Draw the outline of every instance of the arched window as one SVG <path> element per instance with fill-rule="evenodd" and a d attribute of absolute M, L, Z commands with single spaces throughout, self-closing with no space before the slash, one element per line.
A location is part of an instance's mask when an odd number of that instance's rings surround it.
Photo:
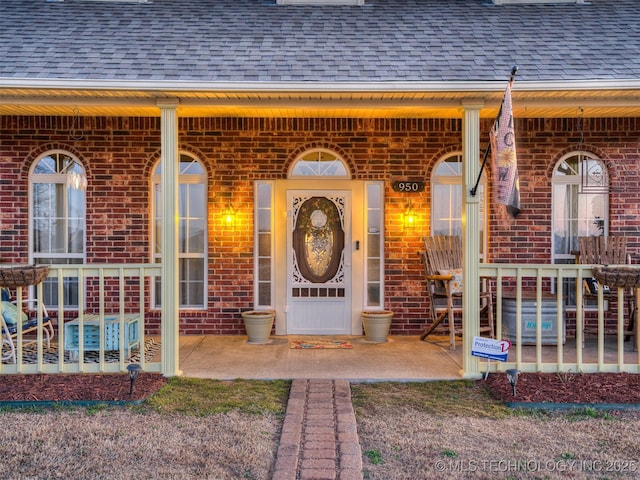
<path fill-rule="evenodd" d="M 592 236 L 607 235 L 609 228 L 609 185 L 606 167 L 602 161 L 594 154 L 587 152 L 572 152 L 559 160 L 554 170 L 552 182 L 553 186 L 552 209 L 552 236 L 553 258 L 554 263 L 574 263 L 574 257 L 572 252 L 578 249 L 577 240 L 579 236 Z"/>
<path fill-rule="evenodd" d="M 35 264 L 81 264 L 85 262 L 86 242 L 86 199 L 85 192 L 87 183 L 85 170 L 80 160 L 68 152 L 60 150 L 45 152 L 34 163 L 29 174 L 30 210 L 30 227 L 29 231 L 30 259 Z M 77 279 L 66 279 L 64 286 L 64 307 L 77 308 L 79 304 Z M 57 279 L 49 278 L 44 283 L 44 303 L 53 308 L 58 307 Z"/>
<path fill-rule="evenodd" d="M 462 157 L 461 153 L 453 153 L 439 160 L 433 170 L 431 180 L 431 236 L 445 235 L 462 236 L 462 190 L 463 186 L 462 179 L 463 170 Z M 486 203 L 487 180 L 484 171 L 478 189 L 478 193 L 480 200 L 480 233 L 481 237 L 480 244 L 480 255 L 482 259 L 487 246 L 486 219 L 487 212 Z"/>
<path fill-rule="evenodd" d="M 197 159 L 186 153 L 181 153 L 179 168 L 179 198 L 178 202 L 179 220 L 178 254 L 179 260 L 179 308 L 206 308 L 207 277 L 206 273 L 207 243 L 207 178 L 205 169 Z M 151 197 L 153 217 L 151 231 L 153 250 L 153 262 L 160 263 L 162 258 L 161 245 L 162 214 L 161 177 L 162 163 L 158 162 L 151 176 L 152 193 Z M 160 278 L 156 278 L 154 297 L 154 303 L 157 308 L 161 305 L 161 297 Z"/>
<path fill-rule="evenodd" d="M 288 177 L 291 178 L 325 177 L 340 178 L 350 178 L 349 171 L 344 161 L 333 152 L 325 149 L 314 149 L 305 152 L 293 163 L 289 171 Z"/>

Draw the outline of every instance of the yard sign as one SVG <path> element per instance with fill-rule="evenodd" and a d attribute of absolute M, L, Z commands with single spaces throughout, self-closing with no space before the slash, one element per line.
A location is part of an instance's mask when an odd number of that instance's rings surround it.
<path fill-rule="evenodd" d="M 511 346 L 511 342 L 508 340 L 498 340 L 479 337 L 474 337 L 471 354 L 474 356 L 485 358 L 489 360 L 496 360 L 506 362 L 507 360 L 508 352 Z"/>

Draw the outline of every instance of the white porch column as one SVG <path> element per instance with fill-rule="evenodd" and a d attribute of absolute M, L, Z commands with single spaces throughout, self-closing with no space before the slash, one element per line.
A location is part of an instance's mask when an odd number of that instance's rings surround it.
<path fill-rule="evenodd" d="M 478 194 L 473 197 L 470 193 L 476 182 L 480 171 L 480 109 L 485 105 L 480 101 L 463 102 L 462 142 L 463 146 L 463 178 L 464 192 L 462 219 L 463 265 L 463 367 L 461 373 L 462 378 L 481 378 L 479 358 L 471 356 L 473 337 L 480 334 L 480 315 L 479 311 L 480 299 L 479 271 L 480 231 L 479 213 L 480 201 Z"/>
<path fill-rule="evenodd" d="M 179 182 L 178 129 L 177 100 L 168 99 L 158 103 L 161 113 L 161 154 L 162 158 L 161 181 L 162 225 L 161 230 L 162 270 L 162 318 L 161 322 L 162 342 L 162 373 L 166 376 L 175 376 L 183 374 L 179 369 L 179 295 L 178 284 L 179 274 L 178 251 L 178 194 Z"/>

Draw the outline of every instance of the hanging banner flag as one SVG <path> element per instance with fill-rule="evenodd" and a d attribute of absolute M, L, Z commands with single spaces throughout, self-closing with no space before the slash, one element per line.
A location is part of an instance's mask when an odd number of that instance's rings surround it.
<path fill-rule="evenodd" d="M 508 213 L 515 218 L 520 212 L 520 196 L 515 137 L 511 98 L 511 80 L 506 89 L 499 114 L 490 133 L 491 149 L 495 182 L 496 180 L 498 202 L 506 206 Z"/>

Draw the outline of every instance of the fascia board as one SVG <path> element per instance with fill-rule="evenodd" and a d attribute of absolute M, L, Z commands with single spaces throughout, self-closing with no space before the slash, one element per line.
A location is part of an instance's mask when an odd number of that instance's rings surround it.
<path fill-rule="evenodd" d="M 508 80 L 497 81 L 399 82 L 212 82 L 156 81 L 98 80 L 42 79 L 4 78 L 0 77 L 0 88 L 79 90 L 159 91 L 185 92 L 190 91 L 264 92 L 307 92 L 311 93 L 330 92 L 490 92 L 503 90 Z M 528 91 L 623 90 L 640 89 L 640 79 L 594 80 L 556 81 L 518 81 L 517 76 L 513 90 Z"/>

